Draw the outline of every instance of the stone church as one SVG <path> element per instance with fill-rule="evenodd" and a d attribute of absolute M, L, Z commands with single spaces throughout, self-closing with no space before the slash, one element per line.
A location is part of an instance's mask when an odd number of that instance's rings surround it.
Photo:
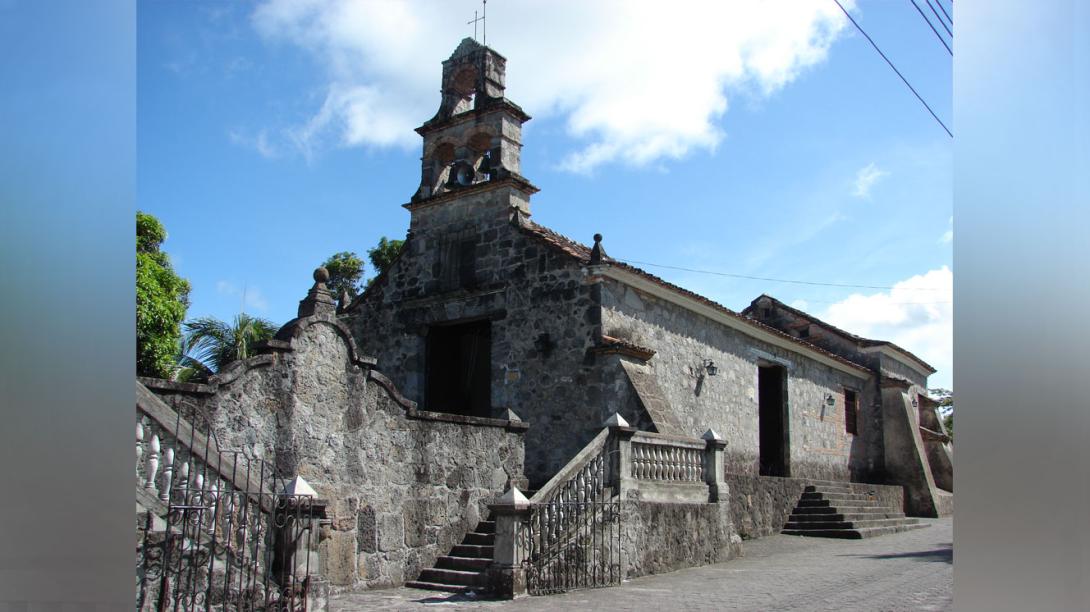
<path fill-rule="evenodd" d="M 740 553 L 744 540 L 776 533 L 860 538 L 921 526 L 907 516 L 933 517 L 952 514 L 952 448 L 926 389 L 933 367 L 895 343 L 858 337 L 762 294 L 740 313 L 609 256 L 599 234 L 587 246 L 531 221 L 531 198 L 538 190 L 521 172 L 522 125 L 531 117 L 504 95 L 506 58 L 467 38 L 443 64 L 440 110 L 416 130 L 423 139 L 421 183 L 406 205 L 411 221 L 400 256 L 357 299 L 337 305 L 325 284 L 328 274 L 320 268 L 298 314 L 256 356 L 236 363 L 201 386 L 145 378 L 137 381 L 137 498 L 144 542 L 138 568 L 138 602 L 143 608 L 179 595 L 182 584 L 208 585 L 206 597 L 253 597 L 253 590 L 211 584 L 239 573 L 271 577 L 281 598 L 303 596 L 320 609 L 318 583 L 341 589 L 411 585 L 446 590 L 489 589 L 500 595 L 542 594 L 729 559 Z M 216 552 L 241 537 L 246 504 L 280 530 L 275 549 L 248 557 Z M 194 566 L 195 551 L 170 557 L 171 546 L 199 547 L 211 538 L 207 566 Z M 261 466 L 281 480 L 240 481 L 243 465 Z M 195 510 L 204 536 L 187 536 Z M 286 510 L 308 513 L 286 522 Z"/>
<path fill-rule="evenodd" d="M 859 338 L 763 295 L 741 314 L 606 255 L 600 234 L 589 248 L 531 220 L 531 197 L 538 189 L 520 172 L 521 126 L 531 117 L 504 96 L 505 58 L 467 38 L 443 64 L 441 105 L 436 115 L 416 130 L 423 138 L 421 185 L 405 206 L 412 218 L 401 257 L 341 314 L 363 351 L 375 356 L 404 394 L 428 410 L 495 418 L 511 410 L 530 425 L 526 438 L 526 472 L 532 487 L 544 483 L 592 438 L 601 423 L 615 412 L 642 431 L 697 437 L 710 428 L 727 439 L 728 473 L 867 482 L 911 482 L 913 511 L 933 516 L 939 511 L 940 484 L 951 490 L 948 460 L 929 461 L 928 443 L 918 427 L 943 435 L 925 387 L 933 368 L 896 344 Z"/>

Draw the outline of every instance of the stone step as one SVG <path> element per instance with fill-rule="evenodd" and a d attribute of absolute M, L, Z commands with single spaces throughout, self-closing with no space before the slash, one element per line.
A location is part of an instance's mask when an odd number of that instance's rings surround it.
<path fill-rule="evenodd" d="M 464 557 L 484 558 L 493 559 L 494 547 L 491 545 L 458 544 L 453 547 L 450 554 L 451 556 Z"/>
<path fill-rule="evenodd" d="M 832 529 L 812 530 L 784 529 L 781 533 L 785 535 L 791 535 L 851 539 L 861 539 L 929 527 L 929 524 L 907 524 L 894 526 L 870 527 L 855 529 Z"/>
<path fill-rule="evenodd" d="M 422 581 L 409 581 L 404 584 L 407 587 L 428 590 L 458 593 L 464 592 L 476 588 L 460 585 L 434 583 Z"/>
<path fill-rule="evenodd" d="M 843 492 L 853 492 L 852 486 L 847 485 L 808 485 L 804 487 L 804 492 L 832 492 L 836 493 Z"/>
<path fill-rule="evenodd" d="M 900 512 L 891 511 L 887 509 L 879 509 L 879 511 L 864 513 L 847 513 L 843 512 L 821 513 L 812 513 L 808 514 L 796 513 L 789 516 L 788 522 L 814 522 L 847 521 L 877 520 L 886 519 L 901 519 L 906 518 L 904 514 Z"/>
<path fill-rule="evenodd" d="M 821 500 L 858 502 L 869 503 L 875 503 L 874 499 L 864 494 L 852 493 L 807 492 L 802 494 L 800 501 L 805 500 Z"/>
<path fill-rule="evenodd" d="M 484 571 L 492 562 L 492 558 L 479 557 L 439 556 L 436 561 L 435 568 L 440 569 L 447 569 L 467 571 Z"/>
<path fill-rule="evenodd" d="M 496 525 L 495 521 L 485 521 L 481 520 L 478 524 L 475 531 L 479 533 L 485 533 L 494 534 Z"/>
<path fill-rule="evenodd" d="M 473 587 L 485 586 L 485 576 L 483 572 L 477 571 L 470 571 L 447 569 L 430 568 L 422 571 L 418 579 L 419 582 L 438 584 Z"/>
<path fill-rule="evenodd" d="M 471 532 L 466 534 L 463 540 L 463 544 L 482 545 L 494 545 L 495 533 L 487 533 Z"/>
<path fill-rule="evenodd" d="M 877 518 L 875 519 L 851 520 L 821 521 L 788 521 L 785 525 L 784 529 L 797 530 L 846 529 L 857 529 L 869 527 L 894 526 L 905 524 L 918 524 L 918 519 L 894 518 Z"/>

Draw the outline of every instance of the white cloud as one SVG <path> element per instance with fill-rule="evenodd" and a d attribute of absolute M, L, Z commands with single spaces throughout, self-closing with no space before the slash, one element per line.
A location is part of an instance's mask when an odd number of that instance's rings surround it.
<path fill-rule="evenodd" d="M 931 386 L 952 387 L 953 343 L 952 295 L 953 273 L 948 267 L 944 266 L 893 284 L 893 290 L 868 295 L 856 294 L 829 306 L 819 317 L 838 327 L 867 338 L 891 341 L 928 362 L 939 371 L 930 382 Z"/>
<path fill-rule="evenodd" d="M 268 303 L 266 298 L 258 287 L 246 285 L 243 290 L 233 283 L 221 280 L 216 283 L 216 291 L 222 295 L 238 297 L 243 301 L 241 303 L 244 310 L 251 308 L 263 313 L 268 311 Z"/>
<path fill-rule="evenodd" d="M 247 148 L 253 149 L 267 160 L 278 156 L 278 149 L 271 143 L 267 128 L 262 128 L 254 135 L 250 135 L 240 129 L 233 129 L 229 131 L 228 136 L 232 143 Z"/>
<path fill-rule="evenodd" d="M 692 3 L 682 7 L 617 0 L 578 2 L 571 0 L 490 6 L 488 25 L 491 45 L 508 58 L 508 96 L 534 116 L 562 116 L 569 134 L 581 141 L 581 149 L 568 152 L 559 165 L 582 173 L 609 161 L 638 165 L 684 156 L 694 149 L 713 150 L 724 137 L 719 121 L 728 109 L 728 93 L 745 87 L 768 96 L 789 83 L 805 69 L 823 61 L 832 42 L 845 30 L 847 21 L 835 4 L 808 0 L 768 3 L 743 0 Z M 439 103 L 440 60 L 447 58 L 462 37 L 471 35 L 469 3 L 368 1 L 266 0 L 252 14 L 252 24 L 267 41 L 292 43 L 313 54 L 325 71 L 325 100 L 310 119 L 292 130 L 295 143 L 307 154 L 322 146 L 418 147 L 420 142 L 412 129 L 433 115 Z"/>
<path fill-rule="evenodd" d="M 789 304 L 791 307 L 799 310 L 806 311 L 809 306 L 809 304 L 806 300 L 802 299 L 796 299 Z"/>
<path fill-rule="evenodd" d="M 853 195 L 860 198 L 868 199 L 870 196 L 870 192 L 874 185 L 889 174 L 889 172 L 877 168 L 876 164 L 872 162 L 858 171 L 855 181 Z"/>
<path fill-rule="evenodd" d="M 948 230 L 941 235 L 939 242 L 942 244 L 948 244 L 952 242 L 953 238 L 953 218 L 951 215 L 949 222 Z"/>

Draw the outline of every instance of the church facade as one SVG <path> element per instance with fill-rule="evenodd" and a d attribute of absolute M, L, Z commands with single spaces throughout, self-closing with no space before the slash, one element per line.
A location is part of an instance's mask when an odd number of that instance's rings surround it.
<path fill-rule="evenodd" d="M 373 356 L 401 391 L 425 410 L 502 419 L 513 413 L 528 423 L 524 468 L 532 489 L 546 482 L 594 436 L 605 419 L 616 412 L 639 430 L 693 438 L 711 429 L 726 439 L 726 471 L 730 474 L 893 484 L 908 486 L 906 510 L 929 517 L 952 511 L 948 441 L 925 390 L 932 367 L 894 344 L 855 337 L 763 295 L 741 314 L 608 256 L 598 234 L 589 247 L 531 221 L 531 197 L 538 189 L 520 173 L 521 127 L 531 117 L 504 96 L 505 58 L 467 38 L 443 64 L 442 102 L 436 115 L 416 130 L 423 138 L 421 184 L 405 207 L 412 217 L 401 255 L 361 296 L 338 312 L 364 352 Z"/>
<path fill-rule="evenodd" d="M 444 64 L 440 110 L 417 130 L 424 139 L 420 185 L 408 203 L 410 228 L 399 256 L 355 301 L 338 304 L 328 289 L 329 272 L 320 267 L 297 315 L 253 356 L 227 366 L 204 384 L 137 379 L 138 609 L 151 609 L 197 597 L 306 601 L 311 609 L 323 609 L 328 590 L 404 586 L 457 591 L 484 589 L 502 596 L 614 584 L 631 577 L 729 560 L 742 552 L 743 540 L 777 533 L 858 538 L 922 527 L 914 518 L 952 514 L 952 457 L 948 438 L 925 390 L 933 367 L 894 343 L 861 338 L 762 294 L 740 313 L 608 256 L 600 234 L 586 246 L 532 221 L 530 199 L 538 189 L 520 173 L 521 127 L 530 117 L 504 96 L 505 58 L 467 38 Z M 266 581 L 262 594 L 246 587 L 248 579 Z M 573 584 L 571 576 L 594 577 L 593 584 Z"/>

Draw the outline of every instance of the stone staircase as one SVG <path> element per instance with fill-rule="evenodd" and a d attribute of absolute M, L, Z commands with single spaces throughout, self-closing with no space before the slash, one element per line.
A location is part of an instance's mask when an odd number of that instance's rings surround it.
<path fill-rule="evenodd" d="M 781 533 L 787 535 L 794 535 L 854 539 L 858 539 L 928 527 L 915 518 L 907 518 L 899 509 L 881 506 L 868 495 L 854 492 L 847 483 L 816 483 L 806 486 L 803 494 Z"/>
<path fill-rule="evenodd" d="M 414 588 L 451 592 L 480 591 L 487 586 L 485 572 L 493 560 L 495 525 L 494 520 L 481 520 L 474 531 L 467 533 L 462 542 L 454 546 L 448 555 L 438 557 L 434 568 L 423 570 L 417 580 L 408 582 L 406 586 Z"/>

